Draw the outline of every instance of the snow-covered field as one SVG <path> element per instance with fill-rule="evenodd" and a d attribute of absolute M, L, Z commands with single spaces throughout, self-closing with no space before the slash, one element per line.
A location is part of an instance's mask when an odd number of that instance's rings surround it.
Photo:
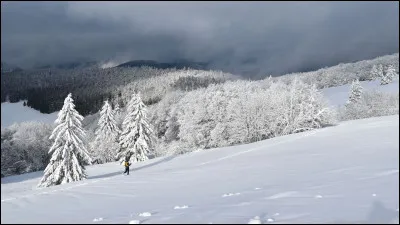
<path fill-rule="evenodd" d="M 13 124 L 13 123 L 17 123 L 29 121 L 32 121 L 48 123 L 54 123 L 57 117 L 58 112 L 54 112 L 50 114 L 46 114 L 40 113 L 40 111 L 34 109 L 26 106 L 23 106 L 23 101 L 19 101 L 21 102 L 13 103 L 7 102 L 1 103 L 1 126 L 3 127 L 7 127 Z"/>
<path fill-rule="evenodd" d="M 331 105 L 337 106 L 340 105 L 344 105 L 348 99 L 351 84 L 347 84 L 341 86 L 322 89 L 322 92 Z M 360 82 L 360 83 L 364 89 L 364 91 L 370 91 L 374 90 L 387 93 L 398 93 L 399 91 L 399 80 L 397 79 L 392 82 L 392 83 L 385 85 L 380 85 L 380 81 L 379 80 L 371 81 L 364 81 Z"/>
<path fill-rule="evenodd" d="M 253 223 L 317 223 L 366 222 L 399 223 L 399 115 L 344 122 L 336 126 L 308 132 L 285 136 L 245 145 L 195 152 L 177 157 L 173 156 L 155 159 L 134 165 L 129 176 L 122 176 L 123 169 L 121 164 L 111 163 L 88 167 L 89 180 L 41 189 L 35 188 L 43 172 L 39 172 L 8 177 L 1 180 L 1 223 Z"/>

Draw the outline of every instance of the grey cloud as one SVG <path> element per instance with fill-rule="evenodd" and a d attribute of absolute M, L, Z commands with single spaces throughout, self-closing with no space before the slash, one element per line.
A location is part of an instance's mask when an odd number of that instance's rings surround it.
<path fill-rule="evenodd" d="M 1 15 L 1 55 L 3 61 L 19 65 L 30 66 L 40 63 L 53 63 L 87 59 L 92 60 L 104 60 L 111 59 L 119 61 L 139 59 L 151 59 L 165 61 L 184 58 L 190 60 L 211 62 L 215 68 L 238 73 L 249 73 L 253 75 L 277 74 L 314 69 L 339 63 L 372 58 L 380 55 L 399 52 L 399 2 L 202 2 L 22 2 L 2 2 Z"/>

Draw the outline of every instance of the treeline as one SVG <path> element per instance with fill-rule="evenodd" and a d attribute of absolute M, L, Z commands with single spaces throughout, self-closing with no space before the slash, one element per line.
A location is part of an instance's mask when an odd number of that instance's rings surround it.
<path fill-rule="evenodd" d="M 48 153 L 51 143 L 49 137 L 55 125 L 36 122 L 22 122 L 24 123 L 15 124 L 5 129 L 1 129 L 1 177 L 15 174 L 19 174 L 36 171 L 44 169 L 50 160 L 50 156 Z"/>
<path fill-rule="evenodd" d="M 187 92 L 175 91 L 170 93 L 158 104 L 151 108 L 151 123 L 156 126 L 154 130 L 159 140 L 157 149 L 162 153 L 181 153 L 191 151 L 198 148 L 205 149 L 254 142 L 279 136 L 311 130 L 335 124 L 335 114 L 325 101 L 322 95 L 314 85 L 309 85 L 295 79 L 290 85 L 270 80 L 254 81 L 229 81 L 222 84 L 217 84 Z"/>
<path fill-rule="evenodd" d="M 118 102 L 123 106 L 133 89 L 143 91 L 144 104 L 153 105 L 160 101 L 167 92 L 173 90 L 190 91 L 199 88 L 207 87 L 211 84 L 218 84 L 226 81 L 241 78 L 231 74 L 215 71 L 208 71 L 188 69 L 179 70 L 175 69 L 158 69 L 145 66 L 128 68 L 120 67 L 102 69 L 94 67 L 69 69 L 62 69 L 54 68 L 30 70 L 16 71 L 1 73 L 1 102 L 16 102 L 27 99 L 27 105 L 43 113 L 52 113 L 62 107 L 64 96 L 70 92 L 74 93 L 77 109 L 84 116 L 97 112 L 101 107 L 104 100 L 111 99 L 114 103 Z M 399 53 L 391 55 L 384 56 L 371 60 L 366 60 L 354 63 L 343 64 L 306 73 L 296 73 L 270 78 L 288 84 L 295 75 L 308 84 L 316 84 L 318 89 L 346 84 L 356 79 L 361 81 L 376 79 L 371 72 L 374 65 L 381 65 L 385 69 L 391 64 L 398 75 L 399 68 Z"/>
<path fill-rule="evenodd" d="M 201 88 L 205 88 L 213 84 L 220 84 L 228 81 L 239 80 L 240 77 L 220 71 L 206 71 L 200 70 L 187 69 L 183 70 L 179 70 L 166 73 L 161 76 L 154 76 L 147 78 L 142 78 L 130 83 L 126 85 L 122 85 L 118 88 L 117 88 L 113 94 L 113 104 L 119 103 L 120 107 L 124 107 L 131 97 L 136 92 L 140 92 L 144 103 L 150 106 L 162 100 L 167 93 L 178 90 L 187 92 Z"/>
<path fill-rule="evenodd" d="M 76 97 L 76 104 L 77 108 L 84 116 L 98 111 L 101 107 L 104 100 L 111 98 L 113 93 L 117 93 L 117 87 L 130 83 L 141 78 L 148 78 L 154 76 L 160 76 L 164 74 L 176 70 L 174 69 L 157 69 L 146 67 L 134 68 L 114 68 L 102 69 L 96 68 L 74 69 L 62 70 L 64 69 L 43 69 L 16 71 L 9 72 L 1 74 L 1 102 L 9 101 L 10 102 L 17 102 L 23 100 L 27 100 L 27 105 L 43 113 L 51 113 L 59 110 L 62 106 L 64 98 L 69 92 L 73 92 Z"/>
<path fill-rule="evenodd" d="M 300 73 L 293 73 L 278 77 L 272 77 L 272 79 L 279 80 L 285 83 L 290 83 L 293 77 L 297 77 L 307 84 L 315 84 L 319 89 L 338 86 L 348 84 L 357 79 L 360 81 L 370 81 L 379 78 L 375 72 L 374 67 L 382 68 L 382 72 L 386 73 L 389 67 L 392 66 L 397 74 L 399 74 L 399 53 L 383 56 L 370 60 L 365 60 L 353 63 L 341 64 L 327 68 L 323 68 L 315 71 Z"/>

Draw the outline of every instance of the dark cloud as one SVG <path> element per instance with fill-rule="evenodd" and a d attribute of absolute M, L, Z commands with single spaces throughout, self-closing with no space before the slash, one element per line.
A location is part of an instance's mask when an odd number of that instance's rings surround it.
<path fill-rule="evenodd" d="M 155 2 L 1 2 L 1 53 L 2 61 L 27 67 L 37 64 L 59 63 L 78 60 L 114 60 L 118 62 L 137 59 L 149 59 L 163 61 L 182 59 L 210 62 L 217 68 L 239 73 L 250 73 L 255 75 L 276 74 L 314 69 L 339 63 L 371 58 L 385 54 L 399 52 L 399 2 L 391 2 Z"/>

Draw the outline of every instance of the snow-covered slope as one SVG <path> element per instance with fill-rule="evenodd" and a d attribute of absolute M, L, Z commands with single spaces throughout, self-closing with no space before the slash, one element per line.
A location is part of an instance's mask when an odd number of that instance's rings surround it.
<path fill-rule="evenodd" d="M 351 84 L 348 84 L 340 86 L 322 89 L 322 94 L 326 97 L 330 104 L 337 106 L 340 105 L 344 105 L 348 99 Z M 387 85 L 380 85 L 380 81 L 379 80 L 371 81 L 364 81 L 360 82 L 360 83 L 364 89 L 364 91 L 368 90 L 369 91 L 376 90 L 381 92 L 392 93 L 398 93 L 399 91 L 399 79 L 395 80 L 391 83 Z"/>
<path fill-rule="evenodd" d="M 34 189 L 43 173 L 41 172 L 3 178 L 1 186 L 1 223 L 180 223 L 239 223 L 350 222 L 398 222 L 399 190 L 399 115 L 345 122 L 335 126 L 314 131 L 280 137 L 245 145 L 195 152 L 177 157 L 167 157 L 155 159 L 134 165 L 129 176 L 122 176 L 123 169 L 121 164 L 111 163 L 88 167 L 89 180 L 41 189 Z"/>
<path fill-rule="evenodd" d="M 19 101 L 21 102 L 13 103 L 7 102 L 1 103 L 1 127 L 7 127 L 13 124 L 13 123 L 17 123 L 29 121 L 35 121 L 47 123 L 54 123 L 57 117 L 58 112 L 54 112 L 50 114 L 44 114 L 32 108 L 25 106 L 23 106 L 23 101 Z"/>

